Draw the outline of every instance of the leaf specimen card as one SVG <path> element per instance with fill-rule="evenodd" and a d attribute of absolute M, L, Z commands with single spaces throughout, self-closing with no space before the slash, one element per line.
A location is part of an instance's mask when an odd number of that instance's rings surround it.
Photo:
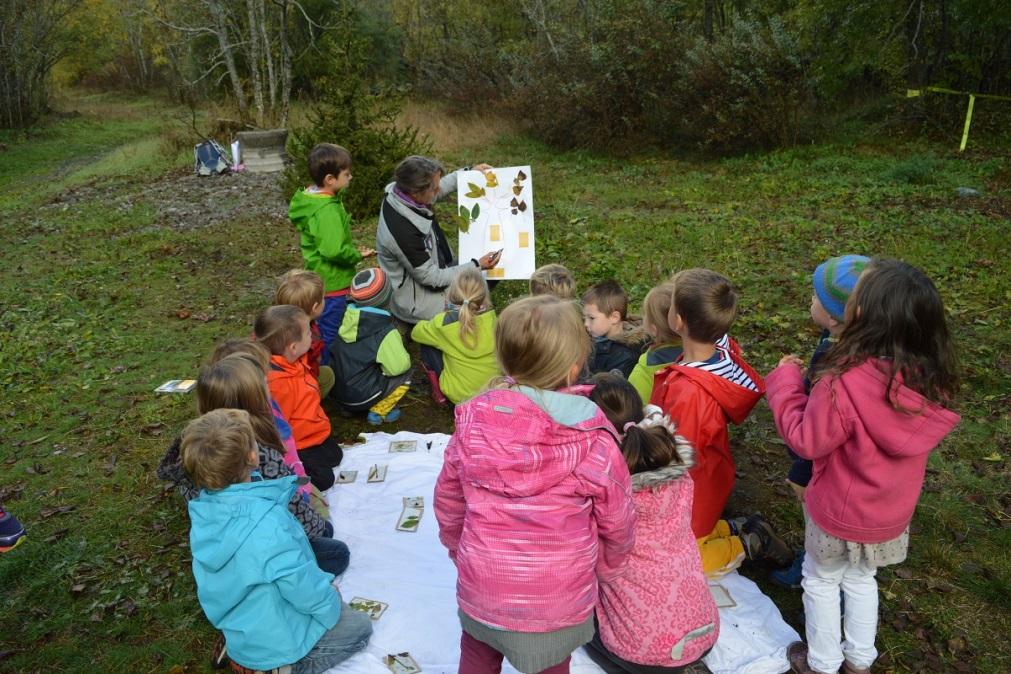
<path fill-rule="evenodd" d="M 495 168 L 483 173 L 479 171 L 467 171 L 460 174 L 458 184 L 458 207 L 456 220 L 459 227 L 459 260 L 478 259 L 487 253 L 502 250 L 498 265 L 487 272 L 487 279 L 528 279 L 536 268 L 535 252 L 532 179 L 530 166 Z"/>

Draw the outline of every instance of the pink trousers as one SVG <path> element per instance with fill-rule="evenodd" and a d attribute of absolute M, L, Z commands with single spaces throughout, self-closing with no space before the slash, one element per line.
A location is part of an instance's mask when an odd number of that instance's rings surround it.
<path fill-rule="evenodd" d="M 459 674 L 500 674 L 503 660 L 503 655 L 487 644 L 476 639 L 464 631 L 461 638 L 461 656 Z M 571 655 L 559 663 L 540 672 L 540 674 L 569 674 L 569 666 Z"/>

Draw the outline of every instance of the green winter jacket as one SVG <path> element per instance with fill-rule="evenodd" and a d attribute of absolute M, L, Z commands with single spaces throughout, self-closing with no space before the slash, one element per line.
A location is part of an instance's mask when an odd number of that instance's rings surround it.
<path fill-rule="evenodd" d="M 341 290 L 349 287 L 362 257 L 351 241 L 350 218 L 342 203 L 342 192 L 332 196 L 299 190 L 292 198 L 289 209 L 289 218 L 300 233 L 300 247 L 305 263 L 305 268 L 319 274 L 324 282 L 326 292 Z"/>
<path fill-rule="evenodd" d="M 439 378 L 439 386 L 446 397 L 456 405 L 472 397 L 483 389 L 491 378 L 503 374 L 495 357 L 495 344 L 494 331 L 497 318 L 494 309 L 477 315 L 476 320 L 476 346 L 470 347 L 464 344 L 460 336 L 459 316 L 457 311 L 449 311 L 438 314 L 430 320 L 418 322 L 411 331 L 411 338 L 420 344 L 429 345 L 442 351 L 444 358 L 444 367 Z"/>

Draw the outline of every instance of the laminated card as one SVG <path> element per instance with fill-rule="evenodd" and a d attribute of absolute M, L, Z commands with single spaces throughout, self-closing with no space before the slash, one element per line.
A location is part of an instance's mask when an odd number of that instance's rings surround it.
<path fill-rule="evenodd" d="M 528 279 L 536 268 L 533 205 L 533 193 L 531 171 L 529 166 L 494 168 L 485 173 L 478 171 L 460 172 L 457 190 L 458 197 L 459 257 L 461 261 L 479 258 L 487 253 L 502 250 L 498 265 L 487 272 L 487 279 Z"/>

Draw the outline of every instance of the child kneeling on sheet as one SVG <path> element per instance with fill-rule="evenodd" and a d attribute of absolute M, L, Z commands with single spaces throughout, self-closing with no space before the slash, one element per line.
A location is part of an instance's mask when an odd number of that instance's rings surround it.
<path fill-rule="evenodd" d="M 427 368 L 437 376 L 439 389 L 452 403 L 457 404 L 472 397 L 484 388 L 490 379 L 501 374 L 501 369 L 496 359 L 494 334 L 496 314 L 491 306 L 487 285 L 481 272 L 475 268 L 462 270 L 454 279 L 447 292 L 448 310 L 436 315 L 433 319 L 416 323 L 410 337 L 421 345 L 421 358 Z"/>
<path fill-rule="evenodd" d="M 257 472 L 257 442 L 247 411 L 221 408 L 208 413 L 188 424 L 182 436 L 182 460 L 186 473 L 202 491 L 188 503 L 192 565 L 199 601 L 209 621 L 224 634 L 229 659 L 246 669 L 265 670 L 291 665 L 293 674 L 318 674 L 366 647 L 372 631 L 371 619 L 342 602 L 340 594 L 331 584 L 335 577 L 319 569 L 303 529 L 286 507 L 297 487 L 296 476 L 263 481 Z"/>
<path fill-rule="evenodd" d="M 396 406 L 410 388 L 410 358 L 391 314 L 386 309 L 392 296 L 392 290 L 385 272 L 379 267 L 359 271 L 352 280 L 350 292 L 352 303 L 348 306 L 336 337 L 330 347 L 330 364 L 335 373 L 336 384 L 330 396 L 349 411 L 360 412 L 367 410 L 367 422 L 373 425 L 397 421 L 402 413 Z"/>
<path fill-rule="evenodd" d="M 692 516 L 692 528 L 698 540 L 704 570 L 710 577 L 723 575 L 740 566 L 744 559 L 769 559 L 781 566 L 789 565 L 793 557 L 792 549 L 776 535 L 770 524 L 758 515 L 732 520 L 720 519 L 734 484 L 735 468 L 729 445 L 728 422 L 742 423 L 764 393 L 764 383 L 759 375 L 743 358 L 738 345 L 726 334 L 736 317 L 737 305 L 736 294 L 728 278 L 710 270 L 695 268 L 682 271 L 673 277 L 673 299 L 668 315 L 669 328 L 682 339 L 683 352 L 674 363 L 655 375 L 651 403 L 660 407 L 675 423 L 679 433 L 694 446 L 696 465 L 690 472 L 696 485 Z"/>
<path fill-rule="evenodd" d="M 443 467 L 436 484 L 434 503 L 441 541 L 458 569 L 457 595 L 462 628 L 460 674 L 500 673 L 504 656 L 521 673 L 567 674 L 571 651 L 592 639 L 598 584 L 620 576 L 634 541 L 634 516 L 628 470 L 618 448 L 612 425 L 593 402 L 566 389 L 579 377 L 591 347 L 574 304 L 546 295 L 519 299 L 504 310 L 496 327 L 496 352 L 506 376 L 493 383 L 493 388 L 456 407 L 456 429 L 446 449 Z"/>
<path fill-rule="evenodd" d="M 256 339 L 270 350 L 271 356 L 267 382 L 271 397 L 277 404 L 290 425 L 300 459 L 313 484 L 323 492 L 334 484 L 333 468 L 340 464 L 344 452 L 331 435 L 331 422 L 322 408 L 318 382 L 310 373 L 304 355 L 308 352 L 312 339 L 308 315 L 294 305 L 276 305 L 265 310 L 257 317 L 254 328 Z"/>
<path fill-rule="evenodd" d="M 687 471 L 695 464 L 690 443 L 673 435 L 674 426 L 656 405 L 644 408 L 635 387 L 615 373 L 594 375 L 590 396 L 622 435 L 621 449 L 630 471 L 636 512 L 635 543 L 624 575 L 601 584 L 596 612 L 599 629 L 586 649 L 593 660 L 609 674 L 674 674 L 703 657 L 714 646 L 719 634 L 719 615 L 702 569 L 699 550 L 690 525 L 694 484 Z"/>

